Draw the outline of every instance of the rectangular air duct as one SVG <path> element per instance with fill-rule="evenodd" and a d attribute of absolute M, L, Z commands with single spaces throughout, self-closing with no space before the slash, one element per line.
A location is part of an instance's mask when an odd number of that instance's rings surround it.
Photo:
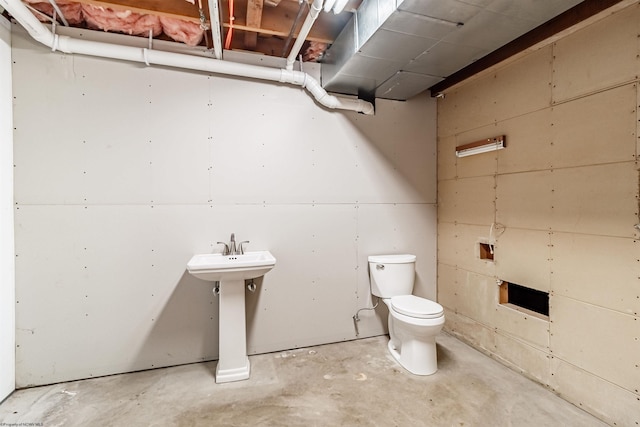
<path fill-rule="evenodd" d="M 322 86 L 329 91 L 347 94 L 398 100 L 406 100 L 432 86 L 457 71 L 577 4 L 581 0 L 558 0 L 551 3 L 537 0 L 519 0 L 515 2 L 473 2 L 454 0 L 364 0 L 333 44 L 327 51 L 322 62 Z"/>

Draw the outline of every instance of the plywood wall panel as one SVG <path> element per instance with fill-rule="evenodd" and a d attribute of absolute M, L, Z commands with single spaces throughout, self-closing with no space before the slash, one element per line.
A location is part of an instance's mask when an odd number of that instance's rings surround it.
<path fill-rule="evenodd" d="M 556 294 L 636 316 L 640 313 L 640 263 L 638 255 L 640 247 L 637 240 L 621 238 L 553 232 L 551 236 L 551 255 L 551 289 Z"/>
<path fill-rule="evenodd" d="M 494 324 L 495 307 L 497 287 L 494 278 L 467 271 L 462 269 L 457 269 L 456 281 L 457 283 L 457 298 L 455 310 L 456 312 L 484 325 L 490 326 Z"/>
<path fill-rule="evenodd" d="M 315 340 L 327 342 L 356 338 L 352 318 L 357 308 L 355 297 L 357 282 L 357 262 L 354 256 L 356 245 L 356 216 L 352 206 L 344 205 L 339 207 L 323 205 L 282 206 L 274 205 L 262 210 L 261 229 L 274 230 L 268 234 L 280 234 L 270 249 L 278 261 L 273 270 L 264 277 L 264 281 L 248 303 L 247 329 L 248 351 L 253 354 L 308 345 Z M 297 301 L 283 312 L 281 301 Z M 290 245 L 279 245 L 279 238 L 288 241 Z"/>
<path fill-rule="evenodd" d="M 456 181 L 455 206 L 456 214 L 455 218 L 458 222 L 466 224 L 490 224 L 494 221 L 495 205 L 495 178 L 491 176 L 457 179 Z"/>
<path fill-rule="evenodd" d="M 218 102 L 244 90 L 244 82 L 232 79 L 209 79 L 211 106 L 206 107 L 217 120 L 207 122 L 211 154 L 211 199 L 217 203 L 277 203 L 354 202 L 362 178 L 356 174 L 351 181 L 345 178 L 356 171 L 356 153 L 352 141 L 336 141 L 336 135 L 342 132 L 332 124 L 318 123 L 325 128 L 326 141 L 321 134 L 304 132 L 304 136 L 293 142 L 291 135 L 298 135 L 304 130 L 303 123 L 322 121 L 318 116 L 309 117 L 309 110 L 304 108 L 298 101 L 288 105 L 280 100 L 290 97 L 294 89 L 289 87 L 276 87 L 266 84 L 255 84 L 255 102 L 248 104 L 240 98 L 229 104 Z M 242 132 L 238 132 L 236 127 L 227 125 L 234 122 L 237 112 L 241 110 L 252 117 L 255 125 L 244 128 Z M 333 195 L 317 194 L 322 178 L 334 188 Z M 332 159 L 334 171 L 331 175 L 323 173 L 334 149 L 340 153 Z M 279 123 L 283 114 L 291 118 L 291 125 L 272 126 Z M 269 135 L 264 133 L 268 127 Z"/>
<path fill-rule="evenodd" d="M 448 168 L 439 181 L 439 225 L 445 237 L 455 233 L 454 242 L 443 242 L 440 281 L 449 285 L 439 293 L 447 308 L 445 330 L 544 385 L 548 382 L 564 397 L 613 425 L 637 425 L 639 378 L 638 293 L 640 276 L 638 256 L 638 175 L 637 155 L 640 150 L 640 98 L 637 79 L 640 74 L 640 4 L 631 1 L 625 8 L 555 39 L 555 43 L 454 86 L 439 103 L 439 137 L 442 142 L 441 156 L 452 135 L 464 139 L 492 129 L 494 135 L 506 135 L 507 147 L 497 152 L 497 165 L 479 156 L 464 168 L 459 158 L 454 180 Z M 493 302 L 495 314 L 483 317 L 485 308 L 470 303 L 487 304 L 470 285 L 466 275 L 478 275 L 474 253 L 466 250 L 467 240 L 477 237 L 467 224 L 482 227 L 484 222 L 470 222 L 482 200 L 489 201 L 487 194 L 467 197 L 464 182 L 495 174 L 495 203 L 494 220 L 507 228 L 496 244 L 496 277 L 550 292 L 551 304 L 549 321 Z M 450 168 L 453 160 L 440 160 Z"/>
<path fill-rule="evenodd" d="M 495 277 L 496 273 L 496 266 L 494 262 L 480 258 L 480 251 L 479 244 L 489 242 L 490 226 L 481 226 L 462 224 L 456 224 L 456 238 L 455 242 L 456 256 L 456 266 L 485 276 Z"/>
<path fill-rule="evenodd" d="M 456 98 L 454 95 L 449 95 L 445 97 L 437 99 L 437 133 L 439 137 L 447 137 L 454 136 L 458 128 L 458 120 Z"/>
<path fill-rule="evenodd" d="M 626 426 L 640 425 L 640 411 L 637 410 L 640 399 L 637 392 L 626 390 L 598 376 L 579 368 L 556 357 L 551 357 L 551 370 L 552 374 L 549 384 L 553 391 L 565 399 L 586 410 L 611 425 Z"/>
<path fill-rule="evenodd" d="M 457 337 L 463 341 L 486 353 L 494 353 L 496 345 L 495 342 L 496 340 L 493 328 L 450 310 L 445 309 L 445 320 L 444 331 L 449 333 Z"/>
<path fill-rule="evenodd" d="M 485 83 L 458 87 L 452 90 L 447 93 L 444 100 L 440 99 L 438 106 L 442 109 L 439 113 L 439 124 L 441 121 L 443 129 L 443 136 L 448 136 L 452 134 L 456 134 L 495 122 L 495 115 L 492 110 L 494 103 L 493 95 L 494 83 L 494 75 L 480 77 L 478 81 Z"/>
<path fill-rule="evenodd" d="M 458 183 L 458 179 L 453 179 L 449 180 L 443 180 L 438 182 L 438 200 L 437 204 L 438 208 L 438 220 L 440 223 L 444 222 L 455 223 L 458 219 L 458 212 L 456 208 L 456 204 Z"/>
<path fill-rule="evenodd" d="M 496 331 L 513 337 L 519 339 L 544 351 L 547 351 L 549 347 L 549 321 L 531 315 L 500 304 L 496 304 L 495 311 L 495 323 Z"/>
<path fill-rule="evenodd" d="M 357 216 L 357 243 L 358 265 L 360 289 L 364 289 L 368 284 L 368 264 L 367 257 L 372 255 L 408 253 L 416 255 L 416 276 L 414 286 L 414 294 L 434 300 L 437 298 L 436 287 L 437 232 L 430 224 L 435 223 L 437 215 L 437 207 L 431 204 L 415 205 L 390 204 L 380 205 L 358 205 L 354 212 Z"/>
<path fill-rule="evenodd" d="M 634 237 L 633 225 L 637 223 L 638 213 L 638 204 L 637 200 L 638 188 L 638 174 L 637 167 L 634 162 L 554 170 L 552 175 L 553 185 L 553 214 L 551 218 L 551 228 L 556 231 L 572 232 L 624 237 Z"/>
<path fill-rule="evenodd" d="M 452 135 L 453 136 L 440 137 L 438 141 L 437 166 L 438 170 L 438 180 L 452 179 L 456 178 L 456 163 L 455 148 L 457 144 L 456 141 L 456 137 Z"/>
<path fill-rule="evenodd" d="M 209 125 L 212 155 L 211 177 L 212 199 L 220 203 L 241 200 L 246 203 L 436 203 L 435 180 L 436 158 L 434 137 L 435 119 L 424 120 L 428 114 L 413 122 L 412 118 L 434 106 L 436 101 L 424 96 L 417 98 L 413 108 L 395 108 L 384 102 L 378 114 L 393 116 L 393 123 L 405 120 L 412 125 L 380 125 L 376 119 L 320 114 L 312 104 L 303 109 L 299 104 L 274 103 L 274 99 L 286 99 L 300 92 L 296 88 L 257 84 L 259 101 L 241 108 L 254 119 L 254 125 L 239 133 L 235 127 Z M 232 123 L 239 110 L 215 103 L 220 96 L 220 86 L 225 85 L 242 92 L 244 81 L 211 80 L 212 113 L 222 123 Z M 310 124 L 323 132 L 309 132 Z M 282 116 L 288 117 L 287 123 L 282 123 Z M 268 136 L 264 132 L 265 128 L 271 129 Z"/>
<path fill-rule="evenodd" d="M 462 178 L 491 175 L 497 174 L 497 152 L 490 152 L 456 159 L 456 176 Z M 493 124 L 457 134 L 456 137 L 456 146 L 459 146 L 481 140 L 485 140 L 493 137 L 499 135 L 496 130 L 496 126 Z"/>
<path fill-rule="evenodd" d="M 455 133 L 459 133 L 549 107 L 551 103 L 551 90 L 549 82 L 551 75 L 551 48 L 545 48 L 527 55 L 506 67 L 472 81 L 472 84 L 460 86 L 447 94 L 445 100 L 438 105 L 446 105 L 445 109 L 440 116 L 444 122 L 443 127 L 448 133 L 450 129 Z M 455 119 L 448 117 L 452 112 Z M 452 120 L 450 125 L 448 120 Z"/>
<path fill-rule="evenodd" d="M 498 332 L 495 337 L 496 347 L 496 356 L 504 363 L 510 366 L 515 370 L 543 384 L 548 384 L 551 376 L 550 367 L 550 359 L 548 351 L 540 349 L 522 341 Z"/>
<path fill-rule="evenodd" d="M 458 261 L 457 248 L 457 226 L 453 223 L 440 222 L 438 228 L 438 240 L 437 244 L 438 262 L 450 265 L 455 267 Z"/>
<path fill-rule="evenodd" d="M 186 262 L 196 253 L 220 252 L 218 241 L 228 241 L 232 231 L 238 240 L 250 240 L 249 250 L 269 249 L 277 259 L 276 267 L 258 283 L 258 291 L 247 294 L 248 342 L 251 354 L 356 338 L 352 315 L 371 303 L 366 258 L 369 253 L 413 252 L 418 256 L 415 293 L 436 299 L 436 222 L 435 101 L 426 94 L 408 102 L 382 101 L 373 117 L 322 109 L 300 88 L 124 63 L 48 52 L 17 29 L 15 74 L 21 77 L 15 93 L 16 120 L 26 132 L 16 134 L 15 169 L 24 168 L 16 180 L 16 246 L 21 257 L 16 285 L 23 299 L 17 309 L 22 331 L 18 333 L 20 385 L 35 385 L 217 358 L 218 317 L 210 283 L 193 278 L 186 271 Z M 376 311 L 364 313 L 360 337 L 385 334 L 388 314 L 383 303 Z M 46 110 L 46 126 L 25 126 Z M 88 125 L 72 122 L 86 117 Z M 248 116 L 255 126 L 246 126 Z"/>
<path fill-rule="evenodd" d="M 499 279 L 542 291 L 549 292 L 550 286 L 551 265 L 550 260 L 550 239 L 549 232 L 543 231 L 526 230 L 513 228 L 506 228 L 499 238 L 495 246 L 495 256 L 496 274 Z"/>
<path fill-rule="evenodd" d="M 457 283 L 456 274 L 457 276 L 456 267 L 442 263 L 438 263 L 438 271 L 437 275 L 438 279 L 437 302 L 447 309 L 455 311 L 457 298 Z"/>
<path fill-rule="evenodd" d="M 636 102 L 635 106 L 636 114 L 636 127 L 635 131 L 636 141 L 636 160 L 640 160 L 640 87 L 636 83 Z"/>
<path fill-rule="evenodd" d="M 21 387 L 32 384 L 103 375 L 119 370 L 137 370 L 189 362 L 195 353 L 202 359 L 216 357 L 217 306 L 213 305 L 212 287 L 192 283 L 195 279 L 185 275 L 185 261 L 192 255 L 189 247 L 174 240 L 172 246 L 182 248 L 182 253 L 166 263 L 160 263 L 156 254 L 164 252 L 163 247 L 152 244 L 156 212 L 147 206 L 125 207 L 70 206 L 66 207 L 29 206 L 19 209 L 23 238 L 18 256 L 23 255 L 23 262 L 16 265 L 20 282 L 31 284 L 20 288 L 18 318 L 19 328 L 34 333 L 20 335 L 18 380 Z M 198 206 L 181 212 L 184 229 L 190 228 L 192 233 L 185 233 L 185 241 L 196 232 L 209 212 Z M 34 252 L 34 246 L 41 248 L 43 269 L 33 269 L 28 254 Z M 56 285 L 39 288 L 36 283 L 51 283 L 52 279 Z M 57 316 L 49 311 L 50 306 L 56 307 Z M 59 265 L 68 266 L 64 272 L 60 272 Z M 118 308 L 119 315 L 114 316 L 114 307 Z M 180 346 L 176 351 L 170 351 L 174 345 Z M 43 214 L 50 220 L 40 221 Z M 56 264 L 45 268 L 48 262 Z M 134 304 L 142 300 L 147 304 Z"/>
<path fill-rule="evenodd" d="M 319 115 L 314 122 L 323 132 L 318 132 L 320 142 L 324 144 L 336 144 L 334 151 L 345 145 L 341 138 L 347 137 L 354 142 L 354 151 L 357 155 L 356 170 L 353 175 L 360 175 L 361 179 L 357 198 L 358 202 L 373 203 L 436 203 L 436 142 L 435 138 L 436 124 L 436 101 L 425 92 L 413 98 L 411 103 L 382 100 L 376 100 L 376 113 L 389 118 L 384 124 L 374 116 L 351 114 L 331 119 L 324 126 Z M 307 134 L 308 122 L 301 118 L 299 134 Z M 341 133 L 333 138 L 324 132 L 332 126 Z M 318 187 L 328 188 L 324 179 Z M 334 155 L 327 159 L 331 162 L 336 160 Z M 339 126 L 333 125 L 338 120 Z"/>
<path fill-rule="evenodd" d="M 637 37 L 640 32 L 640 6 L 635 5 L 625 9 L 605 20 L 595 23 L 564 38 L 554 43 L 553 48 L 554 59 L 553 64 L 553 102 L 558 103 L 582 95 L 631 81 L 637 78 L 640 67 L 639 50 Z"/>
<path fill-rule="evenodd" d="M 552 49 L 548 46 L 525 55 L 507 67 L 499 69 L 496 73 L 492 87 L 494 91 L 492 113 L 496 122 L 526 114 L 546 108 L 551 105 L 551 87 L 550 80 L 552 73 Z"/>
<path fill-rule="evenodd" d="M 554 294 L 550 299 L 551 324 L 550 329 L 551 334 L 550 347 L 553 355 L 563 360 L 570 361 L 576 366 L 628 390 L 637 390 L 640 386 L 640 370 L 637 356 L 640 352 L 640 341 L 638 323 L 638 317 L 625 314 Z"/>
<path fill-rule="evenodd" d="M 541 230 L 548 230 L 550 226 L 550 218 L 552 210 L 552 193 L 553 177 L 551 171 L 539 171 L 514 174 L 498 175 L 496 189 L 496 221 L 504 225 L 508 228 L 523 228 Z"/>
<path fill-rule="evenodd" d="M 553 144 L 551 155 L 553 167 L 557 168 L 614 162 L 631 161 L 635 159 L 636 131 L 636 84 L 628 84 L 567 103 L 559 104 L 551 109 L 552 135 Z M 607 127 L 601 124 L 607 122 Z"/>
<path fill-rule="evenodd" d="M 497 173 L 502 174 L 550 169 L 551 163 L 551 112 L 550 107 L 527 114 L 498 122 L 495 127 L 495 135 L 506 135 L 506 148 L 497 152 Z"/>

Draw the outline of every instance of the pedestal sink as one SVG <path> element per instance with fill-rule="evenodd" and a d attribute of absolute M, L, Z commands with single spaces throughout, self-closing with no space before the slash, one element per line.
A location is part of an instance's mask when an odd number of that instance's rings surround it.
<path fill-rule="evenodd" d="M 219 358 L 216 370 L 216 383 L 222 383 L 248 379 L 250 375 L 250 363 L 247 356 L 246 343 L 245 292 L 245 280 L 263 276 L 275 266 L 276 258 L 268 251 L 256 251 L 235 255 L 209 254 L 201 254 L 193 256 L 187 265 L 187 269 L 191 275 L 203 280 L 220 282 L 219 291 Z"/>

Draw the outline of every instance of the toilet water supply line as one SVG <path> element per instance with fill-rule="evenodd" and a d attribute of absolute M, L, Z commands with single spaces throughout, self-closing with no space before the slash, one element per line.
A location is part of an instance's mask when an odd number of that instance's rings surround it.
<path fill-rule="evenodd" d="M 374 108 L 372 104 L 360 99 L 340 97 L 328 94 L 321 86 L 317 80 L 306 73 L 287 69 L 279 69 L 231 62 L 215 59 L 162 51 L 77 39 L 52 33 L 49 29 L 38 20 L 20 0 L 0 0 L 0 5 L 10 13 L 27 31 L 33 39 L 49 47 L 54 51 L 58 50 L 70 54 L 77 54 L 151 64 L 180 68 L 289 84 L 301 86 L 307 90 L 316 100 L 320 104 L 328 108 L 354 111 L 369 115 L 374 115 Z M 322 0 L 314 0 L 314 4 L 322 4 Z M 301 33 L 298 38 L 303 38 Z"/>
<path fill-rule="evenodd" d="M 377 307 L 379 303 L 380 299 L 376 297 L 376 301 L 375 304 L 371 307 L 367 307 L 359 309 L 353 317 L 352 316 L 355 330 L 355 334 L 357 338 L 359 336 L 359 332 L 358 323 L 360 321 L 359 314 L 361 311 L 368 310 L 375 310 Z M 371 278 L 369 278 L 369 295 L 373 295 L 372 289 L 371 286 Z"/>
<path fill-rule="evenodd" d="M 353 320 L 355 329 L 356 337 L 360 336 L 359 335 L 358 322 L 360 321 L 359 314 L 361 311 L 366 310 L 373 310 L 378 307 L 379 302 L 379 298 L 378 298 L 375 303 L 372 307 L 367 307 L 359 309 L 353 317 Z"/>

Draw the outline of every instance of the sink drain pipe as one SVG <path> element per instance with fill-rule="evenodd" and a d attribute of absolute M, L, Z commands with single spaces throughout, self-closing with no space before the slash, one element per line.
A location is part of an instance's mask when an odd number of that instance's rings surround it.
<path fill-rule="evenodd" d="M 331 109 L 349 110 L 369 115 L 374 115 L 374 108 L 372 104 L 360 99 L 341 97 L 329 94 L 321 86 L 316 79 L 304 72 L 251 65 L 170 52 L 77 39 L 71 37 L 54 34 L 36 18 L 20 0 L 0 0 L 0 5 L 10 13 L 27 31 L 32 38 L 56 51 L 71 54 L 77 54 L 128 61 L 201 71 L 213 73 L 296 85 L 305 88 L 316 100 L 320 104 Z"/>

